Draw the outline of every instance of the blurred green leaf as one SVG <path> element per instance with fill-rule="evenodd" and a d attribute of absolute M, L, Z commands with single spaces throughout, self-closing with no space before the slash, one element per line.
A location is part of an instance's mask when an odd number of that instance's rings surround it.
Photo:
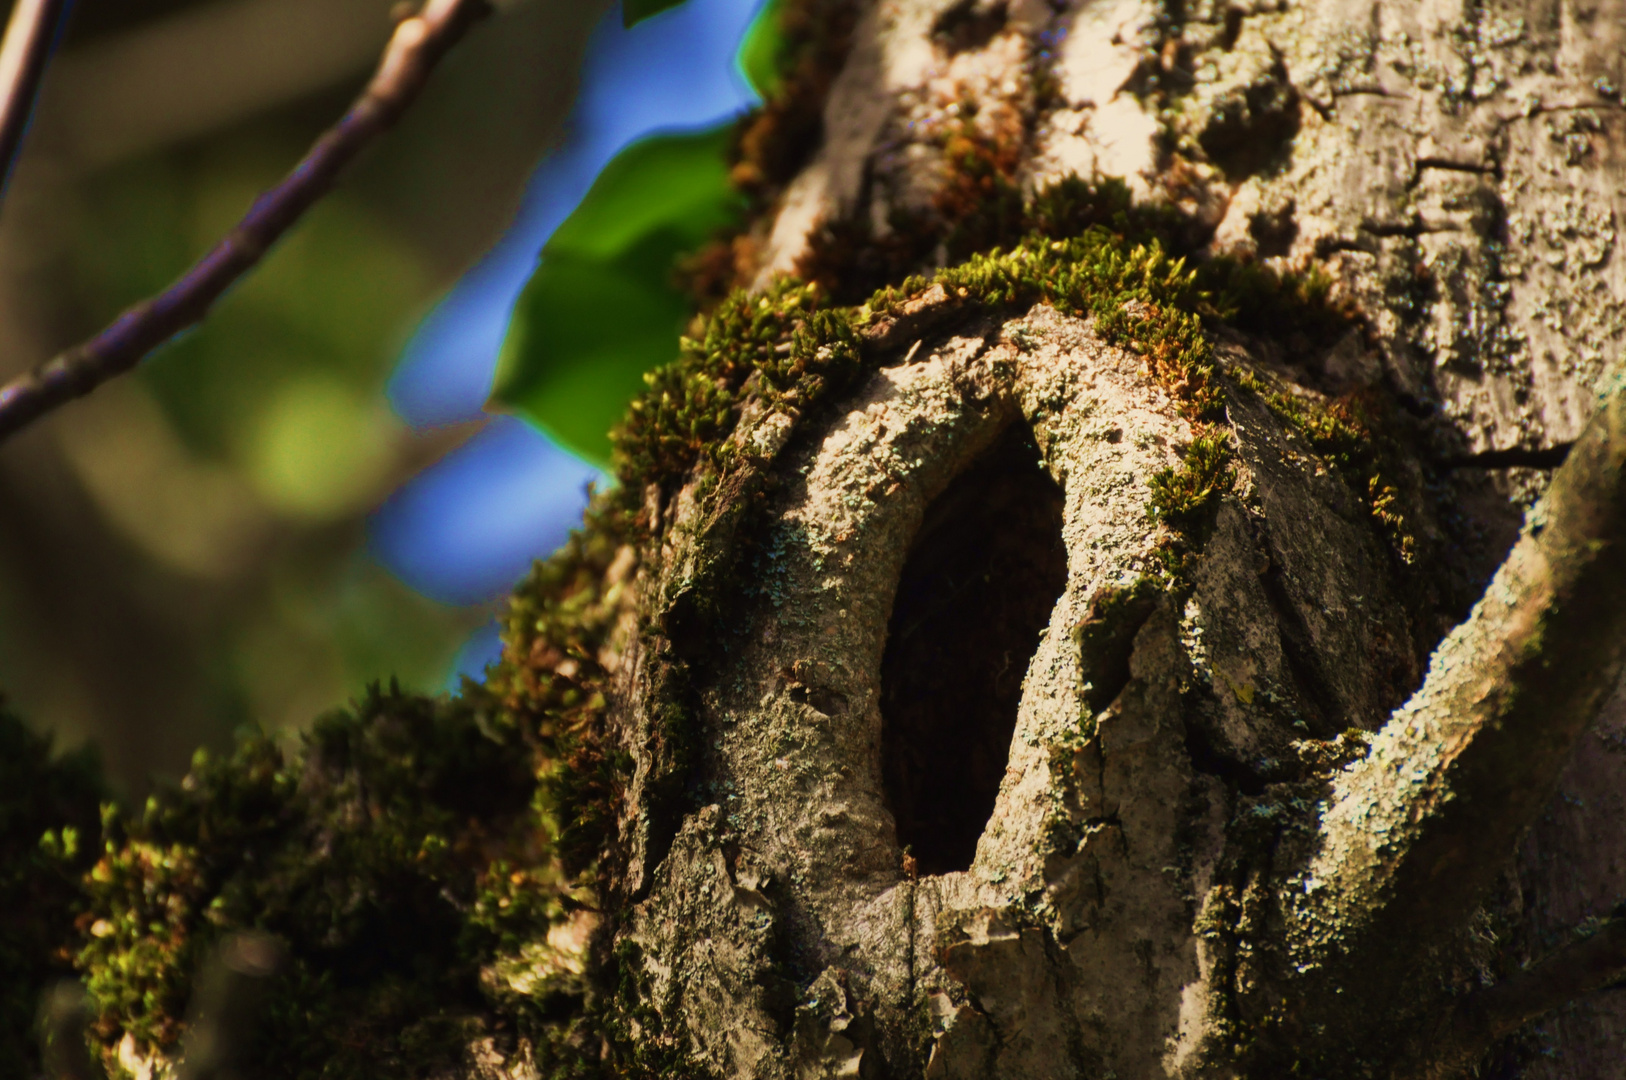
<path fill-rule="evenodd" d="M 685 0 L 624 0 L 623 7 L 624 26 L 629 28 L 646 19 L 681 4 Z"/>
<path fill-rule="evenodd" d="M 692 302 L 673 279 L 677 258 L 700 247 L 720 229 L 739 218 L 744 200 L 730 185 L 727 155 L 733 124 L 698 132 L 650 137 L 623 150 L 602 172 L 585 198 L 544 247 L 538 269 L 518 301 L 498 371 L 494 396 L 498 402 L 515 408 L 569 448 L 598 464 L 609 462 L 609 430 L 642 387 L 645 371 L 676 357 L 679 334 L 692 311 Z"/>
<path fill-rule="evenodd" d="M 741 71 L 759 96 L 766 100 L 777 93 L 782 79 L 788 43 L 783 31 L 782 0 L 767 0 L 752 21 L 741 43 L 737 56 L 737 61 Z"/>

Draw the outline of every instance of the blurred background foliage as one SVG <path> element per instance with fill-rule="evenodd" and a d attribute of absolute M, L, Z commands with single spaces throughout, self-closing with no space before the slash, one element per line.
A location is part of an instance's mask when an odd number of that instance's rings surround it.
<path fill-rule="evenodd" d="M 490 620 L 499 590 L 434 599 L 406 585 L 369 540 L 368 515 L 413 476 L 487 432 L 480 416 L 413 426 L 392 410 L 384 392 L 400 352 L 432 305 L 501 237 L 519 210 L 535 163 L 561 142 L 589 38 L 607 5 L 586 0 L 516 2 L 450 56 L 417 108 L 202 326 L 125 379 L 40 424 L 0 452 L 0 685 L 16 710 L 68 746 L 93 739 L 126 796 L 141 796 L 151 774 L 180 774 L 197 745 L 220 746 L 244 723 L 286 732 L 393 672 L 410 688 L 442 688 L 470 632 Z M 226 230 L 259 192 L 277 180 L 364 83 L 392 26 L 390 0 L 80 0 L 0 218 L 0 373 L 9 376 L 95 331 L 122 307 L 162 287 Z M 563 462 L 571 506 L 579 507 L 584 468 Z"/>
<path fill-rule="evenodd" d="M 116 791 L 139 799 L 155 777 L 179 776 L 199 746 L 219 749 L 244 727 L 290 736 L 381 677 L 432 692 L 479 673 L 497 649 L 494 615 L 511 585 L 573 528 L 607 454 L 603 431 L 640 384 L 639 371 L 672 358 L 693 302 L 672 262 L 738 213 L 725 159 L 735 123 L 774 79 L 782 51 L 774 5 L 758 0 L 662 0 L 624 11 L 607 0 L 497 0 L 498 13 L 446 59 L 421 100 L 201 327 L 159 351 L 136 372 L 40 423 L 0 451 L 0 691 L 28 721 L 63 744 L 100 747 Z M 126 305 L 159 291 L 229 228 L 341 112 L 368 78 L 395 21 L 413 7 L 390 0 L 79 0 L 0 215 L 0 376 L 8 376 L 93 333 Z M 523 289 L 522 317 L 506 375 L 532 392 L 503 399 L 536 425 L 486 410 L 501 348 Z"/>
<path fill-rule="evenodd" d="M 659 126 L 619 151 L 597 174 L 589 190 L 545 241 L 538 265 L 517 300 L 499 357 L 493 388 L 494 400 L 528 418 L 564 447 L 599 467 L 610 467 L 611 431 L 652 369 L 675 359 L 677 339 L 695 313 L 703 277 L 728 279 L 711 265 L 721 253 L 732 263 L 730 238 L 738 238 L 753 201 L 734 177 L 743 135 L 732 109 L 721 119 L 676 131 Z M 772 94 L 790 49 L 781 28 L 783 4 L 769 0 L 756 7 L 736 49 L 723 53 L 750 101 Z M 629 24 L 673 7 L 677 0 L 628 1 L 623 10 Z M 750 5 L 739 5 L 734 15 L 750 13 Z"/>
<path fill-rule="evenodd" d="M 742 217 L 743 199 L 730 184 L 728 154 L 733 133 L 726 128 L 643 139 L 609 163 L 574 213 L 549 237 L 537 270 L 522 293 L 502 352 L 495 385 L 496 399 L 517 408 L 572 451 L 608 468 L 611 450 L 609 432 L 643 384 L 644 373 L 673 359 L 678 336 L 693 313 L 694 301 L 674 279 L 674 265 Z"/>

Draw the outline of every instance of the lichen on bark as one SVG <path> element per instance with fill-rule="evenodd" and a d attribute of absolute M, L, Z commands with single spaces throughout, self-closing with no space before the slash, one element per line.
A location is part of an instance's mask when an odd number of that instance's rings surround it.
<path fill-rule="evenodd" d="M 1256 702 L 1304 726 L 1286 666 L 1240 670 L 1201 602 L 1218 559 L 1190 581 L 1165 573 L 1171 544 L 1193 553 L 1216 535 L 1261 559 L 1251 519 L 1262 513 L 1252 433 L 1300 437 L 1260 404 L 1249 424 L 1223 425 L 1221 409 L 1261 400 L 1241 383 L 1227 391 L 1203 323 L 1227 302 L 1159 249 L 1098 228 L 1066 241 L 1035 233 L 1015 248 L 885 290 L 859 309 L 821 307 L 818 290 L 787 283 L 724 301 L 674 368 L 656 374 L 619 438 L 622 486 L 599 497 L 586 529 L 515 594 L 501 663 L 487 684 L 446 705 L 384 693 L 320 724 L 302 754 L 251 741 L 230 762 L 199 761 L 187 782 L 111 832 L 88 897 L 79 959 L 101 1012 L 97 1030 L 116 1068 L 165 1071 L 180 1047 L 190 972 L 212 942 L 236 928 L 267 930 L 290 942 L 291 969 L 269 1007 L 265 1038 L 303 1051 L 276 1066 L 290 1075 L 342 1075 L 361 1052 L 373 1069 L 478 1068 L 488 1058 L 518 1068 L 775 1073 L 818 1059 L 947 1065 L 978 1029 L 990 1048 L 1019 1017 L 985 1013 L 990 956 L 1014 945 L 1045 980 L 1095 982 L 1043 959 L 1094 922 L 1073 893 L 1079 858 L 1095 866 L 1127 827 L 1121 762 L 1078 770 L 1130 721 L 1108 714 L 1149 693 L 1158 700 L 1164 818 L 1146 827 L 1167 848 L 1199 783 L 1171 714 L 1185 681 L 1225 685 L 1203 750 L 1211 759 L 1291 754 L 1302 730 L 1265 736 L 1223 713 L 1225 701 Z M 938 875 L 907 872 L 881 782 L 878 666 L 895 584 L 926 506 L 985 449 L 1017 429 L 1035 462 L 1060 485 L 1067 584 L 1029 679 L 1001 794 L 972 866 Z M 1197 501 L 1220 504 L 1202 530 L 1157 501 L 1158 481 L 1188 469 L 1194 442 L 1224 473 Z M 1122 626 L 1106 628 L 1120 657 L 1086 654 L 1072 628 L 1103 617 L 1102 591 L 1158 580 Z M 1034 1004 L 1073 1043 L 1117 1026 L 1117 1015 L 1063 1017 L 1051 1002 Z M 1367 538 L 1373 601 L 1380 608 L 1382 548 Z M 1157 665 L 1143 658 L 1144 624 L 1164 627 Z M 1327 734 L 1348 724 L 1302 707 Z M 1074 204 L 1117 190 L 1068 187 Z M 1247 387 L 1281 375 L 1252 364 Z M 1186 903 L 1162 889 L 1169 914 Z M 1359 703 L 1369 727 L 1380 706 Z"/>

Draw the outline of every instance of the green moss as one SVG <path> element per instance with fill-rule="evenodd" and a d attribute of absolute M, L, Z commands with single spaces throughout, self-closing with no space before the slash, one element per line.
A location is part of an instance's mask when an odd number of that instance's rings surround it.
<path fill-rule="evenodd" d="M 1196 540 L 1210 530 L 1219 500 L 1233 488 L 1236 478 L 1228 430 L 1215 427 L 1206 427 L 1199 430 L 1183 452 L 1179 467 L 1167 467 L 1154 473 L 1149 481 L 1151 496 L 1149 507 L 1155 519 L 1180 535 Z"/>
<path fill-rule="evenodd" d="M 1397 559 L 1409 566 L 1415 559 L 1416 541 L 1401 510 L 1393 462 L 1397 454 L 1391 440 L 1384 437 L 1370 417 L 1378 411 L 1370 394 L 1353 394 L 1325 403 L 1309 400 L 1273 387 L 1254 374 L 1242 370 L 1236 377 L 1238 384 L 1257 394 L 1272 412 L 1302 434 L 1317 455 L 1333 467 L 1364 505 Z"/>
<path fill-rule="evenodd" d="M 837 303 L 855 305 L 877 289 L 896 282 L 938 261 L 940 254 L 956 262 L 978 251 L 1016 242 L 1031 229 L 1016 176 L 1025 135 L 1013 114 L 1006 116 L 990 135 L 973 120 L 974 102 L 960 102 L 961 122 L 944 131 L 936 142 L 943 155 L 940 182 L 929 209 L 890 211 L 885 231 L 878 233 L 868 214 L 827 221 L 809 237 L 809 247 L 796 264 L 796 275 L 817 285 Z"/>
<path fill-rule="evenodd" d="M 1177 399 L 1183 412 L 1192 420 L 1217 419 L 1223 407 L 1211 346 L 1204 333 L 1200 310 L 1206 298 L 1184 260 L 1170 257 L 1159 243 L 1130 244 L 1101 226 L 1091 226 L 1080 236 L 1065 240 L 1048 240 L 1036 233 L 1009 252 L 997 249 L 925 278 L 916 277 L 878 292 L 864 308 L 860 318 L 899 314 L 905 301 L 937 284 L 954 298 L 992 308 L 1021 309 L 1042 301 L 1071 316 L 1094 317 L 1097 331 L 1109 341 L 1142 354 L 1155 378 Z"/>
<path fill-rule="evenodd" d="M 1293 348 L 1326 348 L 1345 335 L 1360 328 L 1358 314 L 1352 302 L 1335 299 L 1332 279 L 1317 267 L 1303 273 L 1279 273 L 1260 263 L 1230 258 L 1216 258 L 1198 265 L 1198 283 L 1209 299 L 1209 316 L 1241 330 L 1268 336 Z"/>
<path fill-rule="evenodd" d="M 35 1076 L 40 1067 L 34 1023 L 42 992 L 53 979 L 72 976 L 61 946 L 68 940 L 79 904 L 78 879 L 94 857 L 94 838 L 102 786 L 95 755 L 87 750 L 59 758 L 52 755 L 49 740 L 36 734 L 0 705 L 0 913 L 0 1045 L 0 1076 Z"/>
<path fill-rule="evenodd" d="M 851 383 L 874 359 L 863 356 L 862 330 L 936 284 L 970 305 L 1015 310 L 1043 301 L 1066 313 L 1093 318 L 1105 339 L 1136 351 L 1192 421 L 1213 422 L 1223 417 L 1223 395 L 1205 325 L 1224 321 L 1307 334 L 1324 343 L 1351 327 L 1348 313 L 1330 304 L 1325 277 L 1277 275 L 1264 267 L 1223 259 L 1192 265 L 1170 251 L 1188 243 L 1179 214 L 1167 208 L 1137 207 L 1122 181 L 1066 178 L 1042 192 L 1017 213 L 999 199 L 993 218 L 972 220 L 972 213 L 989 213 L 986 187 L 1003 175 L 999 151 L 964 134 L 954 145 L 965 183 L 947 188 L 966 196 L 944 211 L 983 241 L 997 240 L 1014 246 L 985 251 L 929 276 L 892 277 L 913 258 L 886 259 L 890 279 L 859 305 L 837 306 L 832 303 L 859 273 L 841 259 L 810 263 L 810 283 L 781 278 L 759 295 L 736 290 L 702 321 L 695 337 L 683 339 L 680 359 L 645 376 L 649 389 L 635 401 L 615 437 L 617 474 L 624 488 L 637 494 L 649 482 L 673 487 L 697 466 L 714 473 L 725 463 L 726 443 L 747 397 L 800 415 Z M 855 234 L 845 240 L 874 255 L 874 238 Z"/>
<path fill-rule="evenodd" d="M 1023 234 L 1033 232 L 1050 239 L 1065 239 L 1082 235 L 1091 228 L 1102 228 L 1125 240 L 1140 243 L 1154 242 L 1166 249 L 1187 255 L 1192 247 L 1186 235 L 1189 226 L 1184 216 L 1171 207 L 1137 204 L 1128 185 L 1119 178 L 1097 178 L 1088 180 L 1070 174 L 1037 193 L 1028 206 Z"/>
<path fill-rule="evenodd" d="M 908 276 L 878 289 L 860 306 L 831 306 L 831 283 L 779 280 L 760 296 L 736 291 L 703 322 L 678 361 L 648 375 L 649 390 L 636 401 L 616 438 L 618 471 L 628 507 L 649 482 L 670 489 L 694 474 L 707 492 L 732 464 L 727 440 L 748 400 L 799 416 L 827 400 L 883 358 L 863 342 L 930 289 L 941 286 L 952 303 L 1000 313 L 1046 302 L 1065 313 L 1091 319 L 1105 340 L 1134 351 L 1197 429 L 1181 464 L 1156 476 L 1150 513 L 1170 528 L 1160 553 L 1165 581 L 1183 580 L 1185 562 L 1201 545 L 1204 524 L 1230 484 L 1229 443 L 1214 426 L 1224 418 L 1224 391 L 1208 330 L 1222 321 L 1292 336 L 1295 342 L 1327 345 L 1354 326 L 1349 312 L 1331 303 L 1329 282 L 1321 275 L 1280 275 L 1254 264 L 1219 258 L 1193 265 L 1170 252 L 1191 243 L 1179 214 L 1167 208 L 1137 207 L 1122 182 L 1068 178 L 1040 193 L 1018 215 L 999 208 L 996 227 L 984 221 L 974 229 L 983 239 L 1019 228 L 1027 230 L 1008 251 L 997 247 L 927 276 Z M 971 197 L 1001 176 L 997 151 L 970 141 L 959 149 L 966 215 L 979 200 Z M 1335 425 L 1322 432 L 1311 423 L 1320 450 L 1352 458 L 1358 452 Z M 1394 517 L 1392 490 L 1379 482 L 1369 497 L 1377 511 Z M 871 237 L 849 236 L 861 251 L 877 254 Z M 853 269 L 839 259 L 823 268 Z M 734 496 L 751 485 L 734 484 Z"/>
<path fill-rule="evenodd" d="M 818 307 L 818 289 L 782 279 L 758 296 L 737 289 L 705 320 L 699 337 L 682 339 L 680 358 L 645 375 L 647 390 L 632 402 L 626 418 L 614 436 L 617 475 L 624 489 L 639 493 L 645 484 L 675 485 L 702 459 L 713 463 L 723 440 L 732 431 L 747 378 L 760 370 L 789 374 L 778 353 Z M 764 388 L 783 395 L 796 388 L 777 385 Z"/>
<path fill-rule="evenodd" d="M 265 1076 L 326 1078 L 407 1076 L 455 1058 L 471 1030 L 484 1030 L 495 1015 L 479 984 L 479 971 L 507 941 L 543 933 L 569 900 L 566 884 L 538 858 L 533 802 L 535 763 L 517 726 L 480 699 L 435 700 L 375 688 L 353 710 L 322 717 L 294 754 L 263 737 L 247 737 L 232 755 L 219 761 L 200 752 L 183 783 L 163 789 L 135 816 L 106 812 L 103 851 L 88 876 L 76 959 L 99 1014 L 92 1029 L 109 1052 L 128 1033 L 143 1052 L 173 1052 L 180 1040 L 194 973 L 201 959 L 225 933 L 249 927 L 272 934 L 288 945 L 289 969 L 274 980 L 249 1060 L 260 1061 Z M 513 910 L 499 918 L 491 909 L 498 880 Z M 510 867 L 520 863 L 538 868 L 518 877 Z"/>
<path fill-rule="evenodd" d="M 838 303 L 859 304 L 874 291 L 897 283 L 935 263 L 941 250 L 953 263 L 997 247 L 1010 248 L 1035 235 L 1052 240 L 1072 239 L 1097 226 L 1131 244 L 1154 243 L 1179 254 L 1191 254 L 1204 242 L 1180 213 L 1170 207 L 1137 205 L 1126 183 L 1115 178 L 1064 177 L 1023 204 L 1015 180 L 1021 141 L 1020 133 L 1006 132 L 991 139 L 965 123 L 942 140 L 946 168 L 930 214 L 892 211 L 885 234 L 877 236 L 868 216 L 829 222 L 811 236 L 808 251 L 795 267 L 799 278 L 815 283 Z"/>
<path fill-rule="evenodd" d="M 974 120 L 974 104 L 962 101 L 960 108 L 961 122 L 941 140 L 946 167 L 944 181 L 933 199 L 935 212 L 950 226 L 941 240 L 949 260 L 958 262 L 974 253 L 1008 242 L 1026 229 L 1027 214 L 1016 176 L 1022 156 L 1024 133 L 1015 113 L 1004 113 L 992 136 L 983 133 Z M 929 242 L 936 246 L 937 237 L 923 237 L 922 244 Z"/>
<path fill-rule="evenodd" d="M 1167 527 L 1173 569 L 1200 546 L 1219 500 L 1234 482 L 1220 373 L 1207 332 L 1210 323 L 1298 312 L 1306 332 L 1331 333 L 1320 284 L 1229 264 L 1190 265 L 1175 255 L 1180 225 L 1173 213 L 1135 208 L 1121 183 L 1062 182 L 1016 213 L 1007 199 L 960 234 L 976 245 L 1020 227 L 1021 234 L 947 269 L 880 288 L 864 304 L 839 306 L 820 284 L 780 280 L 758 295 L 735 291 L 698 323 L 677 361 L 653 372 L 614 438 L 619 487 L 595 498 L 582 530 L 517 588 L 504 622 L 504 660 L 457 702 L 376 691 L 350 711 L 323 718 L 296 752 L 254 736 L 223 761 L 200 757 L 186 780 L 129 817 L 109 809 L 102 852 L 88 880 L 75 950 L 99 1011 L 96 1033 L 105 1049 L 128 1032 L 148 1051 L 176 1048 L 197 961 L 224 933 L 251 926 L 282 938 L 292 959 L 271 993 L 260 1040 L 267 1077 L 407 1076 L 453 1060 L 472 1036 L 527 1037 L 544 1076 L 691 1075 L 694 1067 L 664 1034 L 636 953 L 601 955 L 587 978 L 551 980 L 534 993 L 493 987 L 490 972 L 520 966 L 549 932 L 603 899 L 630 762 L 607 732 L 611 679 L 603 654 L 629 605 L 639 553 L 652 539 L 645 491 L 696 481 L 724 548 L 747 543 L 750 498 L 768 465 L 728 440 L 747 407 L 808 417 L 893 354 L 875 345 L 888 323 L 928 289 L 941 286 L 951 303 L 999 315 L 1042 302 L 1093 322 L 1104 339 L 1135 351 L 1195 428 L 1179 465 L 1153 476 L 1151 513 Z M 660 659 L 646 672 L 655 684 L 648 802 L 675 820 L 681 813 L 695 736 L 685 663 Z M 1365 469 L 1360 428 L 1341 414 L 1301 412 L 1294 423 L 1343 469 Z M 968 181 L 998 183 L 1000 162 L 968 146 L 959 165 Z M 685 607 L 657 613 L 639 598 L 645 640 L 671 634 Z M 730 564 L 725 553 L 703 560 L 714 577 Z M 1117 658 L 1123 634 L 1095 651 Z M 1376 487 L 1374 515 L 1388 507 Z"/>
<path fill-rule="evenodd" d="M 538 775 L 532 807 L 546 833 L 540 839 L 571 881 L 589 878 L 615 819 L 613 802 L 629 764 L 603 738 L 609 678 L 599 655 L 619 612 L 634 565 L 626 562 L 624 578 L 612 586 L 605 581 L 612 567 L 638 533 L 637 516 L 626 506 L 629 487 L 594 499 L 583 525 L 552 558 L 538 562 L 514 593 L 504 620 L 502 661 L 489 674 L 486 689 L 529 745 Z"/>

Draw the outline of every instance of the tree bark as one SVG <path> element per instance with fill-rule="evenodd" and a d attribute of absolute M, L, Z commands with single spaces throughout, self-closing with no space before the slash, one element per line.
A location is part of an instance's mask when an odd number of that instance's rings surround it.
<path fill-rule="evenodd" d="M 446 959 L 463 980 L 437 1000 L 477 1026 L 437 1068 L 467 1076 L 992 1077 L 1617 1077 L 1626 1049 L 1626 934 L 1613 914 L 1626 891 L 1626 707 L 1616 690 L 1626 649 L 1626 405 L 1612 376 L 1626 282 L 1613 255 L 1622 134 L 1619 9 L 1320 0 L 1252 6 L 887 0 L 812 8 L 817 48 L 745 140 L 742 172 L 770 210 L 729 249 L 757 293 L 724 301 L 631 413 L 620 439 L 622 489 L 602 497 L 583 535 L 517 593 L 504 666 L 444 717 L 384 696 L 325 732 L 273 789 L 289 831 L 323 856 L 410 804 L 388 851 L 287 895 L 351 897 L 308 943 L 296 904 L 232 885 L 269 862 L 220 850 L 208 807 L 236 788 L 209 771 L 106 851 L 79 965 L 108 1001 L 123 931 L 113 895 L 176 896 L 192 941 L 238 925 L 287 941 L 289 964 L 355 1007 L 368 1038 L 442 1014 L 330 989 L 383 978 L 357 960 L 355 911 L 439 913 L 471 934 Z M 471 751 L 454 759 L 491 794 L 476 805 L 437 779 L 390 803 L 363 746 L 400 746 L 397 729 L 497 744 L 535 764 L 534 793 Z M 170 1067 L 182 1022 L 104 1002 L 96 1038 L 130 1069 Z M 822 140 L 798 166 L 795 134 L 822 97 Z M 403 1035 L 385 1071 L 431 1071 Z"/>
<path fill-rule="evenodd" d="M 1603 1077 L 1625 1060 L 1618 993 L 1586 996 L 1509 1043 L 1508 1033 L 1583 991 L 1579 985 L 1486 1025 L 1465 1020 L 1499 986 L 1619 901 L 1622 846 L 1608 813 L 1625 779 L 1612 710 L 1593 720 L 1618 671 L 1618 647 L 1599 626 L 1579 637 L 1603 650 L 1553 698 L 1544 736 L 1511 722 L 1506 753 L 1479 737 L 1493 796 L 1459 775 L 1439 782 L 1468 824 L 1440 824 L 1406 785 L 1452 737 L 1397 709 L 1418 686 L 1430 653 L 1512 541 L 1518 518 L 1604 395 L 1622 327 L 1615 239 L 1622 14 L 1612 8 L 1340 3 L 1173 8 L 1126 3 L 883 3 L 865 8 L 826 107 L 821 150 L 790 184 L 764 241 L 759 286 L 775 272 L 825 273 L 837 230 L 878 247 L 929 221 L 938 263 L 952 260 L 965 141 L 1029 196 L 1070 173 L 1123 175 L 1139 202 L 1173 209 L 1199 259 L 1228 255 L 1327 273 L 1364 319 L 1364 333 L 1317 346 L 1267 328 L 1225 340 L 1226 424 L 1238 461 L 1185 587 L 1124 611 L 1106 601 L 1155 566 L 1168 527 L 1146 513 L 1159 469 L 1175 469 L 1200 431 L 1137 355 L 1043 304 L 1009 318 L 969 315 L 899 337 L 885 366 L 818 422 L 744 435 L 774 449 L 749 564 L 730 563 L 737 537 L 712 538 L 706 499 L 691 487 L 660 505 L 666 546 L 644 568 L 659 636 L 633 670 L 684 652 L 699 747 L 692 810 L 633 834 L 614 940 L 636 943 L 662 1032 L 702 1067 L 727 1075 L 1019 1076 L 1456 1075 L 1492 1059 L 1523 1076 Z M 1044 513 L 988 497 L 1021 487 L 1015 472 L 957 500 L 993 444 L 1030 435 L 1053 492 L 1066 569 L 1033 647 L 1006 648 L 998 664 L 1028 660 L 996 798 L 973 843 L 930 835 L 966 824 L 938 805 L 977 794 L 920 790 L 977 780 L 930 749 L 936 739 L 983 751 L 955 708 L 977 648 L 1023 641 L 996 603 L 966 625 L 908 595 L 917 561 L 957 567 L 946 534 L 972 546 L 979 512 L 1019 531 Z M 1390 551 L 1355 492 L 1243 375 L 1316 402 L 1376 393 L 1393 409 L 1413 552 Z M 1516 678 L 1477 670 L 1505 631 L 1484 607 L 1459 641 L 1478 701 Z M 906 658 L 938 667 L 912 680 L 890 667 L 900 634 L 964 635 Z M 1394 834 L 1346 791 L 1368 773 L 1394 807 Z M 981 547 L 985 574 L 1043 561 L 1039 538 L 1016 553 Z M 1358 885 L 1350 878 L 1369 844 L 1376 863 L 1417 877 Z M 1113 649 L 1093 657 L 1086 629 L 1109 619 Z M 1376 756 L 1340 772 L 1366 738 L 1386 725 Z M 1466 698 L 1435 708 L 1465 729 Z M 692 576 L 708 560 L 733 572 Z M 1001 588 L 1043 588 L 1030 574 Z"/>

